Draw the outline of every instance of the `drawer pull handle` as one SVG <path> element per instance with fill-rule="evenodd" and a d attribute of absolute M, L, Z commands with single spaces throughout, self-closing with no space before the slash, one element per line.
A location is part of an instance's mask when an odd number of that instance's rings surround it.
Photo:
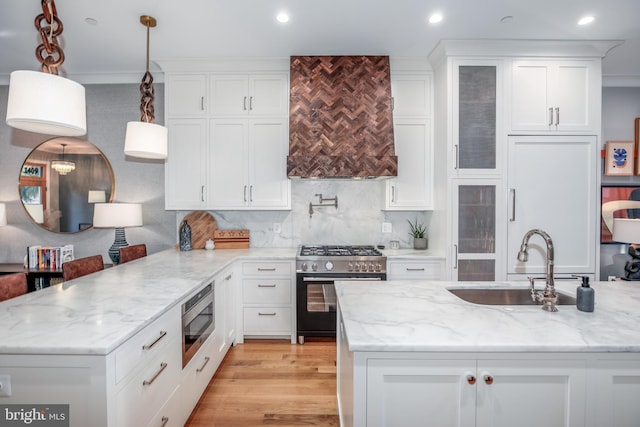
<path fill-rule="evenodd" d="M 206 356 L 203 365 L 201 367 L 196 369 L 196 372 L 202 372 L 210 360 L 210 357 Z"/>
<path fill-rule="evenodd" d="M 476 377 L 472 375 L 468 374 L 470 375 L 467 375 L 467 380 L 468 384 L 473 385 L 476 383 Z"/>
<path fill-rule="evenodd" d="M 158 371 L 150 380 L 144 380 L 143 382 L 143 386 L 147 386 L 152 384 L 162 372 L 166 369 L 168 363 L 162 362 Z"/>
<path fill-rule="evenodd" d="M 146 344 L 142 346 L 143 350 L 149 350 L 154 346 L 163 338 L 167 335 L 167 332 L 165 331 L 160 331 L 160 333 L 159 337 L 155 339 L 152 343 L 148 344 Z"/>
<path fill-rule="evenodd" d="M 258 315 L 261 316 L 276 316 L 276 313 L 275 312 L 267 313 L 259 312 Z"/>
<path fill-rule="evenodd" d="M 165 416 L 163 416 L 161 420 L 161 427 L 165 427 L 167 424 L 169 420 L 169 418 Z"/>
<path fill-rule="evenodd" d="M 231 279 L 232 278 L 232 274 L 228 274 L 230 275 L 226 276 L 224 280 L 227 281 Z"/>
<path fill-rule="evenodd" d="M 406 268 L 406 271 L 425 271 L 425 268 Z"/>
<path fill-rule="evenodd" d="M 487 385 L 489 385 L 493 384 L 494 378 L 490 375 L 484 375 L 484 380 Z"/>
<path fill-rule="evenodd" d="M 276 286 L 276 284 L 258 284 L 258 287 L 261 288 L 275 288 Z"/>
<path fill-rule="evenodd" d="M 259 268 L 256 270 L 261 271 L 276 271 L 276 270 L 275 266 L 274 268 Z"/>

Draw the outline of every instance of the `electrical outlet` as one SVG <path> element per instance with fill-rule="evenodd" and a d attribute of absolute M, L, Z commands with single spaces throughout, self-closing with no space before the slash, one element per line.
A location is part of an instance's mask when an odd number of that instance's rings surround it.
<path fill-rule="evenodd" d="M 383 222 L 382 225 L 382 232 L 385 233 L 391 233 L 392 231 L 392 223 L 387 222 Z"/>
<path fill-rule="evenodd" d="M 0 375 L 0 397 L 9 397 L 12 395 L 11 386 L 11 379 L 10 375 Z"/>
<path fill-rule="evenodd" d="M 281 224 L 279 223 L 273 223 L 272 229 L 273 227 L 273 232 L 277 234 L 280 233 L 281 233 Z"/>

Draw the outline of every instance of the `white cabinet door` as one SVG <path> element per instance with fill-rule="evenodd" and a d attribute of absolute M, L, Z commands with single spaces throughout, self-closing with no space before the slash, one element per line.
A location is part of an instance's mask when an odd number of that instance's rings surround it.
<path fill-rule="evenodd" d="M 207 127 L 205 119 L 168 119 L 168 158 L 165 164 L 165 209 L 203 209 L 206 205 L 206 163 L 207 157 L 206 153 Z"/>
<path fill-rule="evenodd" d="M 599 111 L 601 79 L 598 62 L 593 60 L 555 61 L 517 60 L 513 62 L 512 71 L 511 106 L 511 130 L 516 131 L 596 131 L 599 119 L 597 112 Z"/>
<path fill-rule="evenodd" d="M 236 302 L 237 286 L 238 286 L 233 269 L 232 268 L 225 271 L 221 274 L 221 283 L 223 284 L 225 292 L 224 309 L 224 315 L 225 319 L 224 323 L 225 333 L 225 344 L 227 348 L 234 344 L 236 337 Z"/>
<path fill-rule="evenodd" d="M 376 359 L 367 361 L 366 427 L 421 427 L 426 425 L 451 427 L 460 426 L 475 426 L 476 386 L 468 382 L 467 377 L 475 375 L 475 360 L 401 360 Z"/>
<path fill-rule="evenodd" d="M 640 360 L 601 360 L 596 363 L 596 373 L 592 380 L 596 381 L 589 388 L 593 393 L 588 405 L 588 427 L 608 426 L 625 427 L 636 427 L 640 422 Z"/>
<path fill-rule="evenodd" d="M 248 164 L 249 149 L 248 145 L 249 137 L 248 123 L 246 119 L 211 119 L 210 124 L 210 135 L 209 164 L 210 170 L 209 183 L 212 209 L 242 209 L 248 206 L 249 197 Z"/>
<path fill-rule="evenodd" d="M 207 76 L 204 74 L 170 74 L 167 76 L 166 91 L 166 96 L 167 116 L 171 118 L 178 117 L 204 117 L 207 113 L 205 96 L 206 92 Z"/>
<path fill-rule="evenodd" d="M 248 179 L 249 189 L 248 202 L 252 209 L 262 208 L 269 209 L 291 209 L 290 181 L 287 176 L 286 169 L 286 160 L 288 153 L 288 119 L 274 118 L 272 119 L 249 119 L 249 175 Z"/>
<path fill-rule="evenodd" d="M 276 74 L 212 74 L 210 78 L 211 108 L 212 116 L 217 117 L 246 116 L 287 116 L 289 107 L 288 90 L 289 82 L 287 74 L 283 73 Z"/>
<path fill-rule="evenodd" d="M 581 427 L 585 426 L 586 384 L 586 362 L 569 360 L 482 360 L 478 362 L 477 379 L 477 414 L 476 427 L 536 427 L 543 426 L 566 427 Z"/>
<path fill-rule="evenodd" d="M 432 116 L 432 111 L 431 107 L 432 99 L 432 78 L 430 74 L 407 73 L 394 73 L 392 70 L 391 85 L 391 92 L 393 103 L 393 113 L 395 117 L 428 117 Z"/>
<path fill-rule="evenodd" d="M 398 157 L 398 177 L 386 181 L 386 210 L 433 210 L 433 149 L 431 139 L 431 122 L 427 119 L 415 119 L 395 118 L 394 123 L 395 152 Z"/>
<path fill-rule="evenodd" d="M 555 273 L 566 274 L 594 274 L 596 262 L 595 248 L 598 225 L 596 214 L 598 209 L 597 170 L 598 152 L 595 136 L 511 136 L 509 142 L 508 187 L 509 191 L 507 260 L 509 274 L 540 274 L 546 272 L 545 243 L 534 236 L 531 242 L 528 262 L 524 263 L 516 260 L 524 234 L 531 229 L 540 229 L 548 233 L 553 240 L 555 256 Z"/>

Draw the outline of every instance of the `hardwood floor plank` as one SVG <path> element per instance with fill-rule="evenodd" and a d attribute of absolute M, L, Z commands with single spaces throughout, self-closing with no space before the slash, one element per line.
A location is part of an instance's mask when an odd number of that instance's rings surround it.
<path fill-rule="evenodd" d="M 216 373 L 187 422 L 186 427 L 230 427 L 277 426 L 284 427 L 305 426 L 328 427 L 339 426 L 336 393 L 336 351 L 335 340 L 308 341 L 303 345 L 292 345 L 289 341 L 271 340 L 247 340 L 242 344 L 231 348 Z"/>

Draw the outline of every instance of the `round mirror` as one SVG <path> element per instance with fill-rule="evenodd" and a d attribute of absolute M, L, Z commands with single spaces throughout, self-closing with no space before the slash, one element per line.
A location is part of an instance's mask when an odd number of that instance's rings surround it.
<path fill-rule="evenodd" d="M 102 152 L 87 140 L 67 137 L 56 137 L 41 144 L 30 153 L 21 167 L 19 179 L 19 193 L 23 205 L 30 218 L 41 227 L 53 232 L 74 233 L 91 228 L 93 220 L 93 204 L 99 202 L 112 202 L 114 190 L 114 175 L 111 165 Z"/>

